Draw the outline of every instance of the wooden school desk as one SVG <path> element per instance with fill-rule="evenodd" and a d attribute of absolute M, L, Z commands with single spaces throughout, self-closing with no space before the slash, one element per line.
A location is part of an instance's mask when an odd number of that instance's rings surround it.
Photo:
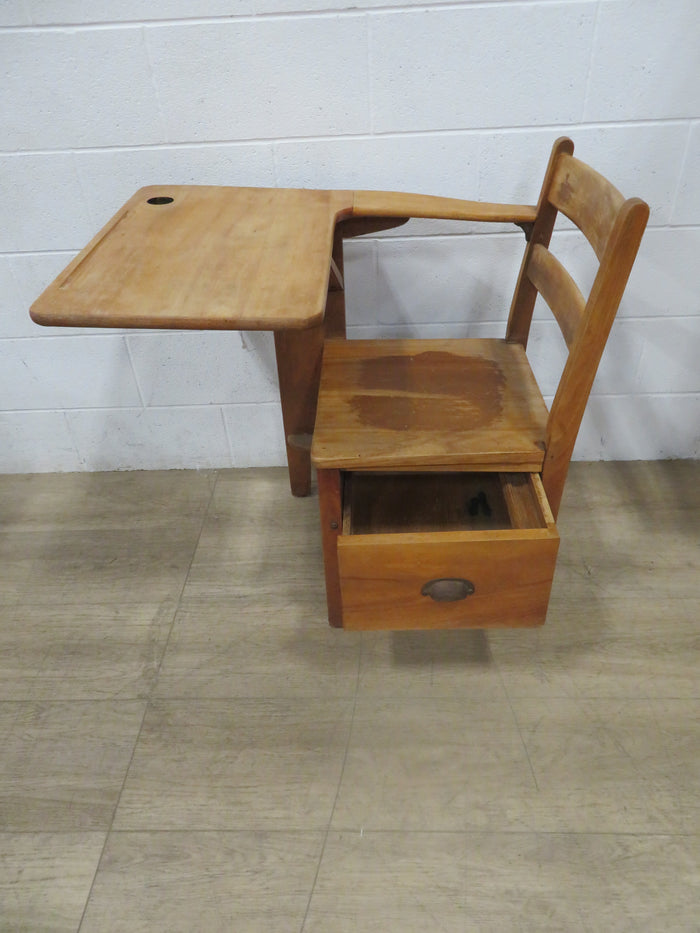
<path fill-rule="evenodd" d="M 573 156 L 573 141 L 563 137 L 554 143 L 537 206 L 493 204 L 383 192 L 164 186 L 140 189 L 34 304 L 30 314 L 40 324 L 73 326 L 269 330 L 274 333 L 291 490 L 296 496 L 309 493 L 311 458 L 317 470 L 329 622 L 347 628 L 437 628 L 541 625 L 545 620 L 559 540 L 555 522 L 577 433 L 599 362 L 647 222 L 649 206 L 638 198 L 626 199 L 609 181 Z M 514 223 L 524 229 L 527 241 L 504 338 L 453 340 L 345 340 L 342 239 L 399 225 L 411 217 Z M 546 405 L 525 353 L 537 294 L 541 295 L 558 323 L 569 354 L 551 407 Z M 570 219 L 589 242 L 600 265 L 587 299 L 548 245 L 558 211 Z"/>
<path fill-rule="evenodd" d="M 30 313 L 36 323 L 50 326 L 164 329 L 273 330 L 291 488 L 296 496 L 308 495 L 310 487 L 310 440 L 313 433 L 324 336 L 342 337 L 346 333 L 342 271 L 342 239 L 399 225 L 410 217 L 499 220 L 528 223 L 534 219 L 534 208 L 389 193 L 201 186 L 155 186 L 141 189 L 127 202 L 35 302 Z"/>

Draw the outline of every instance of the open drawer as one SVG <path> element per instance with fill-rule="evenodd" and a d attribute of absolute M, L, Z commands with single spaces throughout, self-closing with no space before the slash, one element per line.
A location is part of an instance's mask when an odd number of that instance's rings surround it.
<path fill-rule="evenodd" d="M 344 473 L 342 485 L 343 528 L 336 538 L 343 627 L 350 629 L 401 629 L 513 627 L 542 625 L 545 619 L 559 542 L 557 530 L 538 474 L 528 473 Z"/>

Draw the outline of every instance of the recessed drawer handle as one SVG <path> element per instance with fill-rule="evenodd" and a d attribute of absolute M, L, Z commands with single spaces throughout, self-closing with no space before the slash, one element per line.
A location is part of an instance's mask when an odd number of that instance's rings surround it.
<path fill-rule="evenodd" d="M 449 602 L 458 601 L 464 599 L 475 592 L 474 584 L 468 580 L 460 578 L 440 578 L 426 582 L 421 589 L 421 594 L 429 597 L 435 601 L 440 602 Z"/>

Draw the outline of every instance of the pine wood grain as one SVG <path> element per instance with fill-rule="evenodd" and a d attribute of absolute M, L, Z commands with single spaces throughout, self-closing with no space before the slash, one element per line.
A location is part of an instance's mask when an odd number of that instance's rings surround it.
<path fill-rule="evenodd" d="M 535 208 L 393 193 L 202 186 L 153 186 L 138 190 L 35 302 L 29 312 L 36 323 L 53 326 L 276 330 L 305 328 L 321 323 L 326 308 L 331 255 L 342 272 L 341 238 L 399 225 L 409 216 L 438 217 L 492 221 L 531 222 Z M 330 300 L 333 335 L 342 333 L 341 290 L 332 285 Z M 351 222 L 336 236 L 335 229 L 344 219 Z"/>
<path fill-rule="evenodd" d="M 563 152 L 558 160 L 548 197 L 551 203 L 577 225 L 592 245 L 599 259 L 602 259 L 608 239 L 618 214 L 625 200 L 622 194 L 604 177 L 571 154 Z"/>
<path fill-rule="evenodd" d="M 556 517 L 573 448 L 597 368 L 648 218 L 649 208 L 640 198 L 626 201 L 612 184 L 573 156 L 573 141 L 563 137 L 555 142 L 536 209 L 525 216 L 506 211 L 507 205 L 472 206 L 410 194 L 355 192 L 356 213 L 509 220 L 521 224 L 529 234 L 504 340 L 432 340 L 329 342 L 325 350 L 312 460 L 325 470 L 434 471 L 431 488 L 436 500 L 424 512 L 425 528 L 414 529 L 415 476 L 396 477 L 369 508 L 361 499 L 373 491 L 366 478 L 354 477 L 338 547 L 324 552 L 334 580 L 340 579 L 343 626 L 354 628 L 403 628 L 542 624 L 544 620 L 556 555 Z M 482 540 L 470 533 L 444 530 L 460 526 L 454 506 L 450 465 L 463 470 L 493 470 L 501 472 L 502 498 L 512 527 L 508 531 L 491 530 Z M 539 292 L 553 311 L 570 352 L 549 414 L 525 355 L 535 300 Z M 548 247 L 558 210 L 574 221 L 595 249 L 601 266 L 587 300 Z M 465 559 L 482 580 L 471 595 L 467 584 L 461 598 L 433 604 L 425 598 L 425 577 L 466 579 Z M 518 561 L 531 567 L 538 586 L 525 586 Z M 534 546 L 531 537 L 539 532 L 547 543 Z M 439 583 L 446 596 L 457 592 Z M 525 474 L 542 472 L 542 481 Z"/>
<path fill-rule="evenodd" d="M 537 290 L 527 273 L 533 251 L 538 244 L 548 248 L 557 214 L 557 210 L 548 199 L 549 192 L 561 155 L 574 153 L 574 145 L 572 140 L 566 137 L 560 137 L 554 142 L 539 196 L 535 221 L 524 254 L 510 309 L 506 330 L 506 339 L 520 343 L 526 349 L 537 294 Z"/>
<path fill-rule="evenodd" d="M 605 251 L 580 324 L 552 404 L 547 428 L 546 455 L 542 473 L 544 486 L 553 514 L 557 515 L 563 492 L 568 467 L 593 382 L 649 217 L 649 206 L 639 198 L 632 198 L 624 202 L 616 216 L 613 228 L 607 238 Z"/>
<path fill-rule="evenodd" d="M 485 222 L 508 222 L 518 224 L 534 223 L 537 215 L 535 206 L 529 205 L 503 204 L 397 192 L 369 191 L 355 191 L 352 211 L 354 216 L 446 219 Z"/>
<path fill-rule="evenodd" d="M 324 313 L 336 220 L 352 211 L 352 192 L 198 186 L 157 186 L 139 190 L 32 306 L 31 314 L 36 323 L 69 326 L 189 328 L 200 329 L 296 329 L 320 323 Z M 168 204 L 149 203 L 155 198 L 173 198 Z"/>
<path fill-rule="evenodd" d="M 500 475 L 504 499 L 506 504 L 511 528 L 533 528 L 553 526 L 554 523 L 545 498 L 539 478 L 536 474 L 518 473 L 505 473 Z"/>
<path fill-rule="evenodd" d="M 550 251 L 540 244 L 534 245 L 527 268 L 527 276 L 548 305 L 559 325 L 568 348 L 571 348 L 584 314 L 586 302 L 578 287 L 566 269 Z"/>

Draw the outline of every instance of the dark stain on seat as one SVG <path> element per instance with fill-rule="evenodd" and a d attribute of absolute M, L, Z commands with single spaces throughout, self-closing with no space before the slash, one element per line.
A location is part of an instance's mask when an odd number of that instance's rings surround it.
<path fill-rule="evenodd" d="M 463 431 L 483 427 L 501 413 L 505 377 L 496 361 L 479 357 L 463 357 L 443 351 L 427 351 L 413 356 L 386 356 L 362 360 L 357 378 L 365 393 L 355 395 L 349 400 L 352 409 L 363 424 L 388 430 L 403 431 L 416 430 Z"/>

